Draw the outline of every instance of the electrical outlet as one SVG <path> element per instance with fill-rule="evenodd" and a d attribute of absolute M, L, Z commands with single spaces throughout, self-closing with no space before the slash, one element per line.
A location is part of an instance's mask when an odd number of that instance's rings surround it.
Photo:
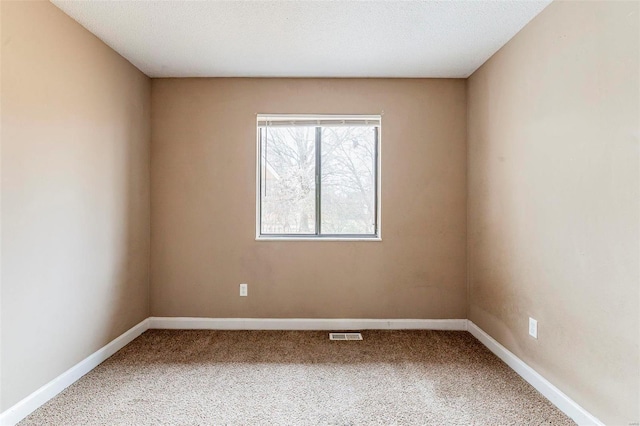
<path fill-rule="evenodd" d="M 239 291 L 240 289 L 240 296 L 246 297 L 247 295 L 248 297 L 248 284 L 244 283 L 243 282 L 240 286 Z"/>
<path fill-rule="evenodd" d="M 533 319 L 534 318 L 529 317 L 529 335 L 537 340 L 538 336 L 538 325 L 537 320 Z"/>

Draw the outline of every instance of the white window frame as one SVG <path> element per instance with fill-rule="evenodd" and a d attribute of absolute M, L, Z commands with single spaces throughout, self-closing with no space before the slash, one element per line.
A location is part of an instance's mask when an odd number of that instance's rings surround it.
<path fill-rule="evenodd" d="M 382 241 L 381 224 L 382 212 L 381 179 L 382 172 L 381 163 L 381 145 L 382 124 L 381 115 L 337 115 L 315 114 L 256 114 L 256 237 L 256 241 Z M 260 128 L 259 123 L 268 119 L 299 121 L 316 121 L 321 122 L 325 120 L 369 120 L 378 122 L 376 146 L 375 200 L 376 204 L 375 233 L 368 235 L 348 234 L 342 235 L 330 234 L 303 235 L 287 234 L 279 235 L 261 234 L 261 151 Z"/>

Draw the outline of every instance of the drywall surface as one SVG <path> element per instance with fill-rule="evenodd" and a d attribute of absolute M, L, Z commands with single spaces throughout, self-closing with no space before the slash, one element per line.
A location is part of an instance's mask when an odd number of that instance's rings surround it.
<path fill-rule="evenodd" d="M 466 97 L 465 80 L 303 79 L 153 79 L 152 84 L 152 272 L 151 311 L 154 316 L 305 318 L 466 318 Z M 383 114 L 381 138 L 382 241 L 255 241 L 256 205 L 256 117 L 257 113 L 340 114 Z M 249 283 L 249 297 L 239 297 L 239 283 Z"/>
<path fill-rule="evenodd" d="M 150 83 L 147 77 L 49 2 L 3 2 L 1 6 L 2 26 L 1 100 L 2 184 L 1 395 L 1 411 L 5 410 L 148 316 Z"/>
<path fill-rule="evenodd" d="M 469 318 L 606 424 L 634 424 L 640 421 L 639 226 L 639 155 L 640 53 L 639 2 L 554 2 L 488 61 L 468 81 L 469 206 L 468 233 L 470 303 Z M 528 337 L 528 316 L 538 319 L 538 340 Z"/>
<path fill-rule="evenodd" d="M 188 1 L 80 1 L 52 0 L 55 4 L 151 77 L 467 77 L 545 7 L 552 0 L 502 1 Z"/>

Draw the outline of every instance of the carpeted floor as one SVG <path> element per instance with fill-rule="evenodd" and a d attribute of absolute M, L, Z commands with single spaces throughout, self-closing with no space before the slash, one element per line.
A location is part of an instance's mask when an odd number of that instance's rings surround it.
<path fill-rule="evenodd" d="M 329 341 L 327 332 L 265 331 L 184 331 L 150 330 L 145 333 L 24 420 L 19 425 L 368 425 L 461 425 L 565 425 L 574 423 L 556 408 L 467 332 L 421 331 L 363 331 L 364 341 Z"/>

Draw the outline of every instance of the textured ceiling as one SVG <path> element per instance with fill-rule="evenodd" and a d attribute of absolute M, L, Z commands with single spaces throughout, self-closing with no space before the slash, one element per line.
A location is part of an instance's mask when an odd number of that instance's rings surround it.
<path fill-rule="evenodd" d="M 482 1 L 319 1 L 80 1 L 51 0 L 54 4 L 151 77 L 227 76 L 232 77 L 467 77 L 481 65 L 551 1 Z"/>

